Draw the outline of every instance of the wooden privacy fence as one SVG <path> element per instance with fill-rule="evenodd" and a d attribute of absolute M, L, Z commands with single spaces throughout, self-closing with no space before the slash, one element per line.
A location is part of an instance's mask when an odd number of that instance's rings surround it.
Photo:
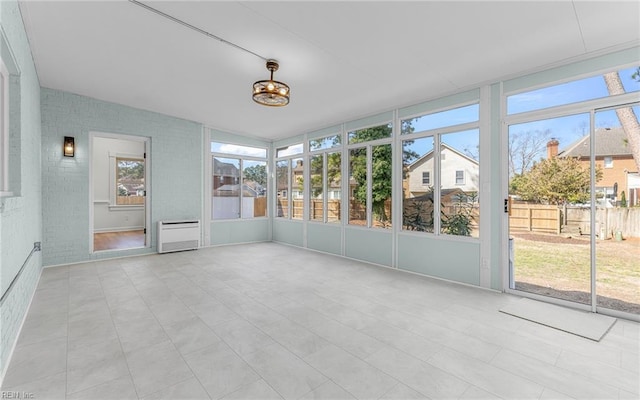
<path fill-rule="evenodd" d="M 523 230 L 533 232 L 552 233 L 561 234 L 561 209 L 554 205 L 522 204 L 512 204 L 509 219 L 509 229 L 514 230 Z"/>
<path fill-rule="evenodd" d="M 591 212 L 589 208 L 574 206 L 564 206 L 529 204 L 512 204 L 509 220 L 509 228 L 513 230 L 523 230 L 532 232 L 551 233 L 559 234 L 563 233 L 589 235 L 591 230 Z M 600 238 L 609 238 L 614 236 L 616 232 L 620 232 L 623 237 L 640 237 L 640 207 L 629 208 L 615 207 L 613 208 L 597 208 L 595 221 L 596 233 Z"/>
<path fill-rule="evenodd" d="M 145 197 L 143 196 L 117 196 L 117 200 L 116 204 L 119 205 L 143 205 Z"/>
<path fill-rule="evenodd" d="M 267 207 L 267 197 L 258 197 L 254 198 L 254 217 L 265 216 L 267 215 L 266 211 Z"/>
<path fill-rule="evenodd" d="M 327 200 L 327 220 L 331 222 L 340 221 L 341 202 L 340 200 Z M 323 220 L 323 199 L 312 199 L 310 206 L 310 220 Z M 292 219 L 303 219 L 304 200 L 293 200 L 292 207 Z M 277 212 L 278 216 L 287 216 L 289 200 L 285 199 L 277 199 Z"/>
<path fill-rule="evenodd" d="M 624 238 L 633 237 L 640 237 L 640 207 L 634 207 L 630 208 L 622 207 L 616 207 L 612 208 L 597 208 L 595 224 L 596 234 L 601 238 L 613 238 L 616 232 L 620 232 Z M 576 231 L 582 234 L 590 234 L 591 228 L 591 217 L 589 208 L 581 208 L 568 206 L 565 211 L 563 231 Z"/>

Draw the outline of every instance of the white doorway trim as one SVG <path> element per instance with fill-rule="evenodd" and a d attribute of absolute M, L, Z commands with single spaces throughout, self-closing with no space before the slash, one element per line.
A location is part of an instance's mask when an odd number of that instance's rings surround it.
<path fill-rule="evenodd" d="M 144 210 L 145 214 L 144 218 L 145 240 L 145 245 L 141 248 L 150 248 L 152 244 L 151 237 L 151 192 L 151 177 L 150 146 L 151 138 L 147 137 L 131 135 L 110 133 L 94 131 L 90 131 L 89 134 L 89 225 L 89 250 L 90 254 L 94 254 L 94 203 L 93 160 L 94 138 L 106 138 L 133 141 L 134 142 L 142 142 L 144 145 L 144 156 L 145 160 L 144 164 L 145 172 L 145 187 L 146 193 L 144 201 Z M 114 251 L 127 251 L 123 249 L 113 250 Z"/>

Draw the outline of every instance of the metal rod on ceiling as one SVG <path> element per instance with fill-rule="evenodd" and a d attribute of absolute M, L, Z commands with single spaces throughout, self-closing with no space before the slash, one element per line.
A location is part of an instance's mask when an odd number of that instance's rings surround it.
<path fill-rule="evenodd" d="M 217 40 L 232 47 L 236 48 L 250 54 L 255 56 L 265 61 L 269 60 L 268 59 L 252 51 L 224 39 L 209 32 L 188 23 L 154 8 L 139 1 L 135 0 L 128 0 L 132 3 L 154 13 L 170 20 L 186 27 L 193 30 L 206 36 Z"/>

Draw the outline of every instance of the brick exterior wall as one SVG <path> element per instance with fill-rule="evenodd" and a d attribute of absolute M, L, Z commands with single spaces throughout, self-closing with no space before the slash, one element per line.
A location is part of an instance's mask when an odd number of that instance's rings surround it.
<path fill-rule="evenodd" d="M 604 157 L 596 157 L 596 167 L 602 171 L 602 179 L 596 182 L 596 187 L 613 187 L 614 183 L 618 182 L 618 200 L 620 200 L 621 192 L 625 191 L 628 200 L 629 197 L 629 191 L 627 185 L 627 172 L 636 172 L 636 165 L 632 157 L 630 156 L 613 156 L 613 168 L 604 168 Z M 588 168 L 590 164 L 589 160 L 580 159 L 580 163 L 586 168 Z"/>

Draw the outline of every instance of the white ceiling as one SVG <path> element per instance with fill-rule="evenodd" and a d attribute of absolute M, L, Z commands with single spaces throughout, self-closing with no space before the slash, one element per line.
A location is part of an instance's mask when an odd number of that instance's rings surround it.
<path fill-rule="evenodd" d="M 640 1 L 546 1 L 528 2 L 518 1 L 328 2 L 144 1 L 148 5 L 265 57 L 278 59 L 281 67 L 274 77 L 291 85 L 291 103 L 282 109 L 259 106 L 251 100 L 252 82 L 269 77 L 263 60 L 194 31 L 124 0 L 112 1 L 24 1 L 20 4 L 41 85 L 90 97 L 187 119 L 229 132 L 269 139 L 288 137 L 404 105 L 408 105 L 531 70 L 615 48 L 628 47 L 640 43 Z"/>

